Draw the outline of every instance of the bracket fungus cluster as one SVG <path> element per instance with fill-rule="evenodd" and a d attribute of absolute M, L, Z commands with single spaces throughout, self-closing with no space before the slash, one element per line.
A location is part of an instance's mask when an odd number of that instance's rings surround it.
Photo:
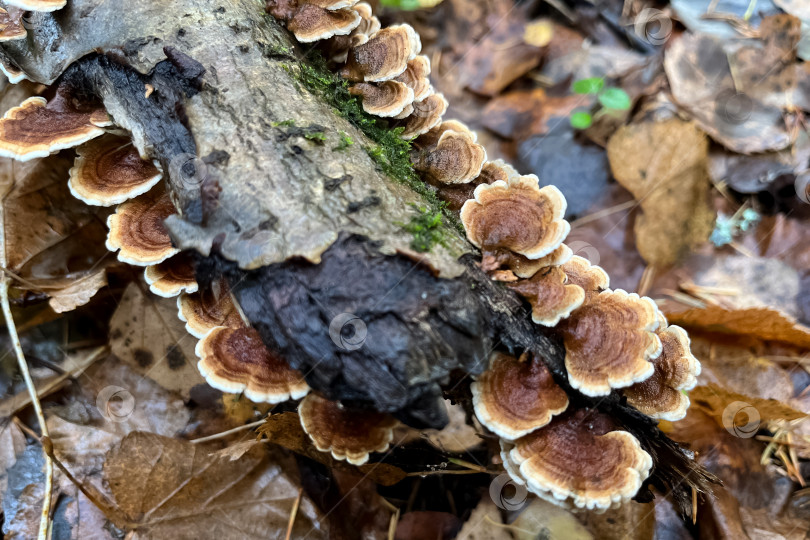
<path fill-rule="evenodd" d="M 362 465 L 367 462 L 371 453 L 386 451 L 394 437 L 394 429 L 398 423 L 393 417 L 387 414 L 359 409 L 352 409 L 313 393 L 303 399 L 298 408 L 301 424 L 317 449 L 322 452 L 329 452 L 335 460 L 345 460 L 354 465 Z"/>
<path fill-rule="evenodd" d="M 649 474 L 653 464 L 651 456 L 641 448 L 638 440 L 628 432 L 616 429 L 610 417 L 595 410 L 582 408 L 556 417 L 545 427 L 511 442 L 503 442 L 501 456 L 507 470 L 516 482 L 526 485 L 529 490 L 546 500 L 571 509 L 579 508 L 600 511 L 614 508 L 631 499 L 638 491 Z"/>
<path fill-rule="evenodd" d="M 284 23 L 301 43 L 318 42 L 368 113 L 388 118 L 391 128 L 403 128 L 400 137 L 411 140 L 414 167 L 459 216 L 469 242 L 481 250 L 480 268 L 493 280 L 500 281 L 531 305 L 531 321 L 561 334 L 565 347 L 564 374 L 550 369 L 544 358 L 528 352 L 517 358 L 500 350 L 493 354 L 487 369 L 471 384 L 474 411 L 481 424 L 500 438 L 504 467 L 513 479 L 539 496 L 570 508 L 606 509 L 633 498 L 650 472 L 653 460 L 637 438 L 596 407 L 581 407 L 591 397 L 620 393 L 635 407 L 649 417 L 676 420 L 684 416 L 690 400 L 681 392 L 694 386 L 701 365 L 689 350 L 689 338 L 681 328 L 669 325 L 652 300 L 610 288 L 606 272 L 575 254 L 563 243 L 571 227 L 565 219 L 566 200 L 554 186 L 541 187 L 535 175 L 521 175 L 503 161 L 490 161 L 477 136 L 459 121 L 442 121 L 449 102 L 430 85 L 430 61 L 421 52 L 420 36 L 407 24 L 382 28 L 368 4 L 354 0 L 266 0 L 266 11 Z M 98 103 L 82 101 L 63 82 L 50 100 L 32 96 L 0 119 L 0 155 L 24 161 L 76 147 L 77 156 L 68 181 L 72 195 L 90 205 L 117 206 L 108 219 L 107 247 L 122 261 L 145 268 L 144 278 L 155 295 L 177 298 L 178 315 L 197 342 L 198 368 L 209 384 L 226 392 L 240 392 L 253 401 L 273 403 L 299 399 L 300 423 L 317 449 L 354 464 L 366 463 L 371 453 L 388 450 L 397 421 L 387 413 L 353 408 L 310 391 L 304 375 L 266 345 L 257 329 L 243 315 L 224 278 L 198 286 L 194 258 L 174 246 L 163 221 L 179 211 L 161 182 L 161 168 L 142 157 L 118 125 L 113 133 L 111 118 Z M 6 4 L 28 10 L 50 11 L 66 5 L 64 0 L 14 0 Z M 12 82 L 25 76 L 2 64 Z M 17 14 L 8 10 L 8 30 Z"/>
<path fill-rule="evenodd" d="M 13 6 L 9 6 L 6 8 L 0 8 L 0 42 L 11 41 L 25 38 L 27 35 L 27 31 L 23 23 L 24 10 Z"/>
<path fill-rule="evenodd" d="M 74 147 L 104 134 L 104 128 L 112 124 L 106 112 L 95 104 L 80 104 L 70 94 L 70 89 L 64 86 L 59 86 L 55 95 L 50 101 L 38 96 L 28 98 L 19 105 L 8 110 L 0 123 L 0 156 L 7 157 L 23 161 L 44 157 L 62 150 Z"/>
<path fill-rule="evenodd" d="M 51 12 L 59 10 L 66 6 L 68 0 L 6 0 L 5 3 L 8 6 L 12 6 L 26 11 L 45 12 Z"/>

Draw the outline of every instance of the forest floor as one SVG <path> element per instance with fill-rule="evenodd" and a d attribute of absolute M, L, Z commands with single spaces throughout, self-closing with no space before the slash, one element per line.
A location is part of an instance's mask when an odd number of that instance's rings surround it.
<path fill-rule="evenodd" d="M 667 496 L 600 514 L 573 513 L 506 489 L 486 468 L 476 467 L 481 442 L 458 409 L 450 406 L 451 425 L 440 432 L 398 434 L 400 443 L 413 442 L 416 462 L 421 448 L 442 451 L 470 474 L 443 474 L 441 466 L 411 473 L 394 487 L 379 487 L 355 470 L 335 471 L 327 486 L 324 466 L 297 456 L 295 440 L 281 448 L 256 439 L 255 429 L 271 408 L 207 387 L 194 366 L 194 340 L 187 338 L 174 301 L 150 295 L 137 270 L 108 263 L 78 281 L 51 283 L 48 296 L 32 290 L 14 297 L 14 315 L 58 459 L 74 478 L 57 470 L 53 490 L 52 538 L 122 538 L 138 526 L 156 537 L 284 537 L 293 521 L 297 537 L 320 537 L 327 526 L 348 538 L 563 538 L 568 539 L 807 538 L 810 523 L 810 317 L 810 108 L 810 4 L 803 0 L 677 0 L 654 3 L 637 0 L 574 1 L 446 0 L 428 8 L 417 0 L 383 0 L 383 23 L 408 22 L 416 28 L 433 66 L 431 82 L 451 102 L 447 115 L 475 129 L 491 160 L 501 158 L 561 189 L 568 201 L 569 247 L 610 273 L 611 286 L 653 297 L 671 323 L 688 328 L 702 371 L 685 420 L 660 423 L 663 431 L 695 452 L 697 460 L 724 482 L 711 496 L 695 496 L 695 523 L 684 522 Z M 45 483 L 38 424 L 9 339 L 3 336 L 0 363 L 0 493 L 5 537 L 35 538 Z M 105 257 L 104 245 L 88 248 L 99 224 L 91 220 L 60 242 L 25 243 L 27 224 L 48 219 L 71 159 L 45 173 L 3 165 L 2 175 L 36 188 L 13 191 L 3 205 L 25 210 L 7 214 L 6 228 L 24 258 L 61 275 L 79 244 L 88 259 Z"/>

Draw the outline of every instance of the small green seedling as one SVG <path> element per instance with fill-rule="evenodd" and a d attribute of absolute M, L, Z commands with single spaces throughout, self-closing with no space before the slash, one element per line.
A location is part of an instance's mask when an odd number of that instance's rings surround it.
<path fill-rule="evenodd" d="M 339 131 L 340 138 L 340 142 L 337 146 L 333 148 L 333 151 L 340 151 L 345 150 L 354 144 L 353 140 L 347 133 L 343 131 Z"/>
<path fill-rule="evenodd" d="M 623 89 L 616 87 L 605 87 L 604 79 L 600 77 L 593 77 L 575 81 L 572 85 L 572 91 L 577 94 L 584 95 L 595 95 L 601 107 L 593 115 L 591 111 L 574 111 L 570 116 L 570 125 L 576 129 L 586 129 L 592 125 L 594 119 L 614 111 L 624 111 L 629 110 L 632 104 L 630 97 Z"/>

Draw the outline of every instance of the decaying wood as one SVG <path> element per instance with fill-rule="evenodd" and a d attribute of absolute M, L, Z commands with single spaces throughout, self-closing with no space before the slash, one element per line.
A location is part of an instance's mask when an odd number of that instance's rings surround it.
<path fill-rule="evenodd" d="M 392 412 L 412 425 L 441 426 L 445 421 L 441 386 L 453 372 L 481 373 L 491 350 L 501 348 L 518 355 L 527 348 L 545 359 L 558 381 L 580 406 L 596 406 L 611 413 L 640 440 L 657 462 L 651 484 L 674 487 L 679 501 L 691 501 L 691 485 L 704 491 L 708 475 L 658 430 L 653 421 L 626 405 L 616 394 L 597 402 L 578 395 L 566 383 L 561 342 L 547 330 L 532 324 L 520 298 L 486 277 L 475 264 L 474 248 L 451 226 L 444 226 L 444 241 L 417 263 L 410 249 L 411 235 L 401 226 L 412 218 L 422 196 L 381 173 L 363 148 L 374 144 L 296 81 L 295 70 L 304 53 L 264 11 L 261 2 L 246 0 L 205 0 L 130 2 L 111 0 L 72 0 L 62 12 L 35 15 L 28 40 L 2 44 L 2 61 L 23 70 L 33 81 L 50 84 L 61 78 L 83 94 L 101 99 L 117 124 L 131 132 L 141 153 L 161 163 L 180 214 L 166 223 L 177 246 L 203 254 L 198 271 L 203 283 L 224 272 L 245 314 L 269 344 L 305 373 L 310 385 L 330 396 Z M 330 335 L 330 325 L 341 313 L 355 314 L 367 328 L 363 346 L 349 351 Z M 358 143 L 337 152 L 343 132 Z M 315 133 L 324 133 L 325 141 L 312 140 Z"/>

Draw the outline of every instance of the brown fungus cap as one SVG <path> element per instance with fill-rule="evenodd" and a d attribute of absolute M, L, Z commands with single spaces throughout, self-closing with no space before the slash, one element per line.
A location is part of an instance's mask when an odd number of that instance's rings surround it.
<path fill-rule="evenodd" d="M 448 209 L 454 212 L 459 212 L 466 201 L 474 198 L 474 192 L 476 187 L 481 184 L 490 184 L 498 180 L 508 180 L 509 171 L 513 172 L 515 177 L 519 176 L 513 168 L 499 159 L 494 162 L 485 162 L 479 175 L 471 182 L 464 184 L 434 184 L 437 189 L 437 194 L 447 205 Z M 462 124 L 457 121 L 449 120 L 444 122 L 426 134 L 415 139 L 413 147 L 420 150 L 422 144 L 429 145 L 430 141 L 426 138 L 431 136 L 434 130 L 441 129 L 447 125 Z M 469 131 L 473 136 L 477 139 L 475 132 Z M 504 164 L 502 169 L 499 164 Z M 454 126 L 454 130 L 459 130 Z"/>
<path fill-rule="evenodd" d="M 414 91 L 414 101 L 422 101 L 433 93 L 429 78 L 431 71 L 430 61 L 427 56 L 421 55 L 408 61 L 405 71 L 393 79 L 406 85 Z"/>
<path fill-rule="evenodd" d="M 570 260 L 563 262 L 563 269 L 570 283 L 578 285 L 585 291 L 585 303 L 589 302 L 602 291 L 609 288 L 609 276 L 601 267 L 591 264 L 588 259 L 578 256 L 572 256 Z"/>
<path fill-rule="evenodd" d="M 48 12 L 52 12 L 63 8 L 67 4 L 67 0 L 5 0 L 5 5 L 16 7 L 25 11 Z"/>
<path fill-rule="evenodd" d="M 325 51 L 326 57 L 338 64 L 344 64 L 347 59 L 349 49 L 362 45 L 368 42 L 371 37 L 381 29 L 381 24 L 378 18 L 373 15 L 371 6 L 365 2 L 359 2 L 351 8 L 361 16 L 361 22 L 349 35 L 343 36 L 335 36 L 324 42 L 322 46 Z"/>
<path fill-rule="evenodd" d="M 118 206 L 115 213 L 109 216 L 107 222 L 109 230 L 106 245 L 110 251 L 118 251 L 118 260 L 138 266 L 145 266 L 159 263 L 179 252 L 173 245 L 164 224 L 166 218 L 177 212 L 167 193 L 155 194 L 148 193 Z"/>
<path fill-rule="evenodd" d="M 532 307 L 532 319 L 534 323 L 549 327 L 556 326 L 563 319 L 569 317 L 571 313 L 582 305 L 585 295 L 581 287 L 571 284 L 566 284 L 566 276 L 560 266 L 554 266 L 539 271 L 530 278 L 521 280 L 508 284 L 509 287 L 528 300 Z"/>
<path fill-rule="evenodd" d="M 696 384 L 701 368 L 700 362 L 692 354 L 690 348 L 690 340 L 685 330 L 677 326 L 670 326 L 658 332 L 658 336 L 662 343 L 662 354 L 652 361 L 655 371 L 651 377 L 644 381 L 633 385 L 623 390 L 623 394 L 627 397 L 629 403 L 645 414 L 654 418 L 672 421 L 680 420 L 685 416 L 690 403 L 689 399 L 682 391 L 692 389 Z"/>
<path fill-rule="evenodd" d="M 554 418 L 549 425 L 517 440 L 509 453 L 512 468 L 519 467 L 520 476 L 530 491 L 563 506 L 571 505 L 575 507 L 593 510 L 605 510 L 630 500 L 638 491 L 649 474 L 652 464 L 652 457 L 642 449 L 637 439 L 628 432 L 615 430 L 612 421 L 608 416 L 593 410 L 579 409 Z"/>
<path fill-rule="evenodd" d="M 68 185 L 71 192 L 75 197 L 90 205 L 107 206 L 118 204 L 147 192 L 161 180 L 162 174 L 152 162 L 143 160 L 130 140 L 122 137 L 110 135 L 86 143 L 78 148 L 74 165 L 70 170 Z"/>
<path fill-rule="evenodd" d="M 656 306 L 652 299 L 618 289 L 603 291 L 574 312 L 562 327 L 566 354 L 565 364 L 571 386 L 590 396 L 608 395 L 613 388 L 622 388 L 645 380 L 654 374 L 654 365 L 650 362 L 660 355 L 662 348 L 661 341 L 655 333 L 659 325 Z"/>
<path fill-rule="evenodd" d="M 12 63 L 3 58 L 0 58 L 0 72 L 8 79 L 11 84 L 17 84 L 24 80 L 29 79 L 26 73 Z"/>
<path fill-rule="evenodd" d="M 477 180 L 478 184 L 491 184 L 498 180 L 501 180 L 507 182 L 520 176 L 516 169 L 511 165 L 501 159 L 498 159 L 493 161 L 489 161 L 484 164 L 482 171 Z"/>
<path fill-rule="evenodd" d="M 407 118 L 409 116 L 413 113 L 414 109 L 413 103 L 410 103 L 405 107 L 401 113 L 393 117 L 393 118 L 398 120 L 401 119 Z"/>
<path fill-rule="evenodd" d="M 292 399 L 299 399 L 308 393 L 309 388 L 300 372 L 291 368 L 284 359 L 268 350 L 255 329 L 248 327 L 233 328 L 225 327 L 214 327 L 197 344 L 195 351 L 199 358 L 198 369 L 202 375 L 211 386 L 224 392 L 242 393 L 253 402 L 279 403 Z"/>
<path fill-rule="evenodd" d="M 421 50 L 421 43 L 418 35 L 410 25 L 403 24 L 390 26 L 379 31 L 367 42 L 350 50 L 348 54 L 346 65 L 339 71 L 342 77 L 355 82 L 378 82 L 392 79 L 400 75 L 406 70 L 408 61 L 414 58 Z"/>
<path fill-rule="evenodd" d="M 548 424 L 552 417 L 565 411 L 568 405 L 568 396 L 554 381 L 547 367 L 539 358 L 526 354 L 519 359 L 500 353 L 494 353 L 490 359 L 489 367 L 471 386 L 475 413 L 480 422 L 494 433 L 505 439 L 514 440 Z"/>
<path fill-rule="evenodd" d="M 182 293 L 194 293 L 199 289 L 195 276 L 193 261 L 189 253 L 181 253 L 158 264 L 146 267 L 144 274 L 145 279 L 151 291 L 155 294 L 162 297 L 175 297 Z"/>
<path fill-rule="evenodd" d="M 105 110 L 95 107 L 76 106 L 64 87 L 60 87 L 55 97 L 48 103 L 43 97 L 32 97 L 27 99 L 17 107 L 9 109 L 0 121 L 0 156 L 26 161 L 47 156 L 60 150 L 76 146 L 104 134 L 103 127 L 112 124 Z"/>
<path fill-rule="evenodd" d="M 448 129 L 441 134 L 434 146 L 429 147 L 415 153 L 414 158 L 414 168 L 428 176 L 432 181 L 445 184 L 462 184 L 470 182 L 479 175 L 487 156 L 484 147 L 476 143 L 474 138 L 468 133 Z"/>
<path fill-rule="evenodd" d="M 9 5 L 7 9 L 0 8 L 0 42 L 11 41 L 26 38 L 27 32 L 22 20 L 24 10 Z"/>
<path fill-rule="evenodd" d="M 370 452 L 383 452 L 387 450 L 393 438 L 393 430 L 398 422 L 390 415 L 373 411 L 346 408 L 337 402 L 331 401 L 315 394 L 309 394 L 299 405 L 299 414 L 302 427 L 320 452 L 329 452 L 336 460 L 345 460 L 354 465 L 363 465 L 368 461 Z"/>
<path fill-rule="evenodd" d="M 486 272 L 491 273 L 503 269 L 510 271 L 517 278 L 530 278 L 542 269 L 553 266 L 560 266 L 569 261 L 573 256 L 573 252 L 566 244 L 562 244 L 557 249 L 540 259 L 532 260 L 504 249 L 488 252 L 482 257 L 481 268 Z M 570 285 L 580 285 L 569 278 L 567 282 Z"/>
<path fill-rule="evenodd" d="M 300 0 L 304 3 L 309 4 L 328 10 L 338 10 L 355 6 L 358 2 L 358 0 Z"/>
<path fill-rule="evenodd" d="M 305 43 L 328 39 L 334 36 L 340 36 L 349 35 L 361 22 L 361 16 L 353 9 L 328 10 L 312 4 L 302 4 L 287 23 L 287 27 L 295 36 L 299 42 Z"/>
<path fill-rule="evenodd" d="M 460 216 L 469 240 L 486 254 L 499 249 L 506 249 L 532 260 L 539 259 L 558 249 L 571 228 L 563 218 L 567 206 L 563 194 L 554 186 L 539 187 L 537 178 L 533 175 L 514 177 L 508 181 L 498 180 L 491 184 L 481 184 L 476 188 L 473 199 L 466 202 L 462 208 Z"/>
<path fill-rule="evenodd" d="M 350 94 L 361 96 L 363 108 L 367 113 L 382 117 L 394 117 L 402 113 L 413 101 L 413 90 L 403 83 L 392 81 L 386 81 L 379 83 L 357 83 L 349 88 Z"/>
<path fill-rule="evenodd" d="M 404 139 L 410 139 L 429 132 L 433 128 L 440 124 L 449 104 L 442 94 L 433 94 L 419 102 L 414 102 L 414 112 L 395 127 L 404 127 L 404 132 L 399 136 Z"/>
<path fill-rule="evenodd" d="M 198 291 L 192 294 L 181 294 L 177 299 L 178 313 L 178 318 L 185 323 L 186 329 L 192 336 L 202 339 L 213 327 L 224 326 L 232 328 L 238 328 L 245 325 L 233 300 L 226 282 L 222 279 L 215 282 L 207 289 Z"/>

